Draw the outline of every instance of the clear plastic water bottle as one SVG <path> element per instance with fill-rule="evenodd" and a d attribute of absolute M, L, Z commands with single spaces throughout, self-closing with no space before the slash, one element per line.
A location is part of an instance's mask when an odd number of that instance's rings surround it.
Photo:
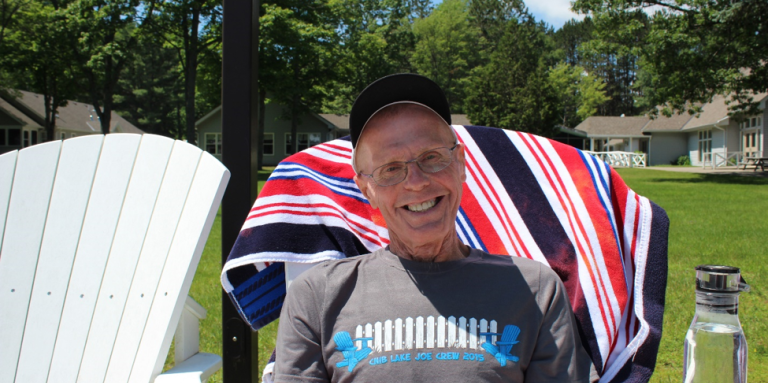
<path fill-rule="evenodd" d="M 683 383 L 721 383 L 726 382 L 747 383 L 747 343 L 738 316 L 738 300 L 740 291 L 749 292 L 749 287 L 740 276 L 740 269 L 735 267 L 710 265 L 701 265 L 696 267 L 696 313 L 685 338 Z"/>

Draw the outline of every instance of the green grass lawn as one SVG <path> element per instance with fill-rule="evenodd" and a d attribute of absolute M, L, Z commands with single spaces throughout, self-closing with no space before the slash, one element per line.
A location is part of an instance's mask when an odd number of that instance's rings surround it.
<path fill-rule="evenodd" d="M 741 294 L 740 316 L 749 346 L 749 380 L 753 382 L 768 382 L 768 296 L 765 292 L 768 270 L 768 179 L 732 176 L 688 174 L 645 169 L 623 169 L 618 172 L 636 192 L 649 198 L 665 209 L 671 220 L 669 247 L 669 271 L 662 341 L 652 382 L 681 382 L 682 375 L 683 340 L 694 313 L 695 305 L 694 282 L 694 267 L 699 264 L 725 264 L 740 267 L 746 280 L 752 287 L 752 293 Z M 191 296 L 208 310 L 208 316 L 201 324 L 201 351 L 221 354 L 221 290 L 219 281 L 221 250 L 220 217 L 217 216 L 191 289 Z M 269 357 L 274 345 L 276 322 L 259 332 L 260 370 Z M 219 383 L 222 379 L 220 371 L 210 381 Z M 260 185 L 266 178 L 267 170 L 260 178 Z"/>
<path fill-rule="evenodd" d="M 623 169 L 618 171 L 632 189 L 650 199 L 666 210 L 671 222 L 669 240 L 669 270 L 662 340 L 655 372 L 651 382 L 680 382 L 682 378 L 683 342 L 695 310 L 694 267 L 700 264 L 722 264 L 740 267 L 745 280 L 752 286 L 752 292 L 741 294 L 739 314 L 749 347 L 748 376 L 751 382 L 768 382 L 768 296 L 765 291 L 768 271 L 768 178 L 691 174 L 642 169 Z"/>

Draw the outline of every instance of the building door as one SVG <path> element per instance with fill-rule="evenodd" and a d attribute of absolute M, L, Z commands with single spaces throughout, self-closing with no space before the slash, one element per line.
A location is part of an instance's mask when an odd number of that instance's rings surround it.
<path fill-rule="evenodd" d="M 759 155 L 757 152 L 759 151 L 758 144 L 759 138 L 760 138 L 757 130 L 753 130 L 749 131 L 745 131 L 743 134 L 743 143 L 744 153 L 745 157 L 755 157 Z"/>

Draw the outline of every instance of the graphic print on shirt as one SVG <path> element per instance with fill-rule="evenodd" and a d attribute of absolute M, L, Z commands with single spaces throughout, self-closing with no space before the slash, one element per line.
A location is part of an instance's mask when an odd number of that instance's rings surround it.
<path fill-rule="evenodd" d="M 519 327 L 512 325 L 507 325 L 504 329 L 503 333 L 481 333 L 481 335 L 501 335 L 501 340 L 497 341 L 495 345 L 488 342 L 483 343 L 482 346 L 485 350 L 494 356 L 499 362 L 502 367 L 505 366 L 507 361 L 518 362 L 519 358 L 510 354 L 512 347 L 519 342 L 517 339 L 520 333 Z"/>
<path fill-rule="evenodd" d="M 366 346 L 359 350 L 356 347 L 353 342 L 356 341 L 369 341 L 373 338 L 358 338 L 353 340 L 348 332 L 342 331 L 335 334 L 333 338 L 337 346 L 336 350 L 341 351 L 344 357 L 344 361 L 337 363 L 336 366 L 340 368 L 347 366 L 349 372 L 352 372 L 357 363 L 366 358 L 370 354 L 372 350 Z"/>
<path fill-rule="evenodd" d="M 513 346 L 521 341 L 517 340 L 521 333 L 520 327 L 513 325 L 506 325 L 501 333 L 497 332 L 499 326 L 495 320 L 491 320 L 460 317 L 429 316 L 410 318 L 380 321 L 356 326 L 354 340 L 348 331 L 339 331 L 333 337 L 337 350 L 342 353 L 344 360 L 335 365 L 339 368 L 346 367 L 350 373 L 357 365 L 366 364 L 373 366 L 396 363 L 448 361 L 469 363 L 498 362 L 502 368 L 510 362 L 518 363 L 519 357 L 511 354 Z M 486 353 L 490 353 L 493 358 L 488 358 Z"/>

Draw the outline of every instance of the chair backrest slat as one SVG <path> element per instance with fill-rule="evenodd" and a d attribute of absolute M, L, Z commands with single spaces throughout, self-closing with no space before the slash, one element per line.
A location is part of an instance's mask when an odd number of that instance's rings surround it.
<path fill-rule="evenodd" d="M 0 156 L 0 248 L 2 248 L 4 230 L 8 208 L 13 178 L 15 171 L 16 162 L 18 151 L 13 151 Z"/>
<path fill-rule="evenodd" d="M 65 141 L 62 145 L 47 216 L 24 333 L 17 371 L 16 382 L 46 382 L 68 284 L 86 209 L 103 141 L 103 136 L 95 135 L 76 140 Z"/>
<path fill-rule="evenodd" d="M 105 137 L 91 192 L 71 275 L 51 364 L 49 376 L 59 382 L 72 382 L 76 381 L 99 290 L 126 192 L 128 181 L 132 172 L 141 136 L 133 135 L 112 134 Z"/>
<path fill-rule="evenodd" d="M 106 375 L 106 382 L 123 382 L 129 377 L 139 346 L 141 338 L 163 268 L 164 268 L 173 237 L 197 167 L 201 153 L 196 147 L 177 141 L 173 148 L 150 222 L 131 286 Z"/>
<path fill-rule="evenodd" d="M 19 174 L 36 174 L 36 177 L 26 178 L 15 177 L 11 192 L 0 258 L 0 326 L 0 382 L 14 382 L 22 339 L 38 256 L 60 150 L 61 142 L 52 142 L 19 152 L 14 173 Z"/>
<path fill-rule="evenodd" d="M 78 380 L 86 382 L 98 382 L 104 380 L 127 298 L 152 214 L 174 143 L 171 139 L 158 136 L 143 135 L 117 227 L 114 240 L 96 305 L 93 320 L 99 326 L 91 326 L 83 357 L 82 364 L 89 367 L 80 371 Z"/>
<path fill-rule="evenodd" d="M 198 165 L 190 192 L 187 197 L 159 284 L 142 338 L 138 354 L 133 366 L 130 381 L 146 382 L 161 372 L 164 360 L 164 354 L 157 354 L 158 350 L 162 353 L 169 349 L 174 333 L 166 329 L 178 323 L 187 298 L 185 293 L 191 286 L 206 240 L 202 234 L 210 232 L 218 207 L 224 193 L 229 176 L 225 167 L 210 154 L 203 152 Z M 173 267 L 179 264 L 191 264 L 188 268 Z M 200 209 L 205 205 L 209 209 Z"/>

